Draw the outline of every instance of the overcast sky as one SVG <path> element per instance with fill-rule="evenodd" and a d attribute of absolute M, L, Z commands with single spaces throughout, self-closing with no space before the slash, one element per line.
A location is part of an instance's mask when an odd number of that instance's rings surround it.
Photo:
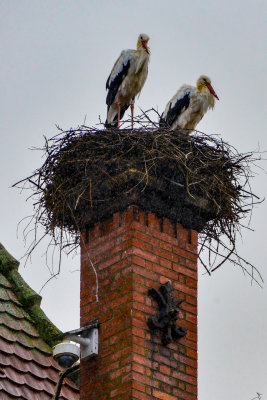
<path fill-rule="evenodd" d="M 194 84 L 201 73 L 210 76 L 214 88 L 220 99 L 213 111 L 208 112 L 197 128 L 208 134 L 218 134 L 237 148 L 240 153 L 259 149 L 267 151 L 266 116 L 266 2 L 262 0 L 204 0 L 200 1 L 176 0 L 163 1 L 151 0 L 76 1 L 70 0 L 0 0 L 1 95 L 0 99 L 1 125 L 1 146 L 0 151 L 1 177 L 0 240 L 10 253 L 20 260 L 25 252 L 22 227 L 17 230 L 18 221 L 34 212 L 31 201 L 26 201 L 27 194 L 10 187 L 15 182 L 31 174 L 43 161 L 41 152 L 28 150 L 33 147 L 41 147 L 44 143 L 43 135 L 50 137 L 56 133 L 56 123 L 64 129 L 75 128 L 85 120 L 90 126 L 98 123 L 99 114 L 103 121 L 106 117 L 105 94 L 105 82 L 116 59 L 123 48 L 135 48 L 138 33 L 149 33 L 151 54 L 148 78 L 137 104 L 145 110 L 156 106 L 160 112 L 182 83 Z M 253 285 L 240 269 L 227 265 L 208 277 L 200 267 L 199 280 L 199 400 L 251 400 L 258 392 L 263 393 L 262 400 L 267 399 L 267 289 Z M 79 256 L 64 258 L 61 274 L 42 290 L 42 307 L 52 321 L 63 331 L 79 327 Z M 243 240 L 239 242 L 239 253 L 259 268 L 266 282 L 266 220 L 267 202 L 255 207 L 251 223 L 252 231 L 243 230 Z M 21 259 L 20 273 L 37 293 L 50 276 L 46 263 L 44 242 L 36 251 L 25 267 Z M 256 177 L 251 180 L 253 191 L 262 198 L 267 195 L 266 172 L 255 168 Z M 263 160 L 259 165 L 267 170 L 267 163 Z"/>

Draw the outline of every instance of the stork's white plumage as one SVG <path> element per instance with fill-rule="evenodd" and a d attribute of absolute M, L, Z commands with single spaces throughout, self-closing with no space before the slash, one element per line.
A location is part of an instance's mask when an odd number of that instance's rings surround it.
<path fill-rule="evenodd" d="M 212 86 L 210 78 L 202 74 L 197 81 L 196 87 L 188 85 L 183 85 L 171 99 L 167 104 L 165 110 L 160 119 L 160 126 L 168 126 L 171 130 L 178 129 L 185 133 L 189 133 L 193 131 L 209 108 L 214 108 L 215 102 L 215 96 L 219 101 L 219 99 Z"/>
<path fill-rule="evenodd" d="M 147 77 L 148 69 L 148 64 L 150 56 L 150 52 L 147 44 L 150 36 L 141 33 L 138 38 L 136 50 L 127 49 L 122 51 L 119 57 L 115 63 L 109 76 L 106 83 L 106 89 L 108 89 L 108 93 L 106 98 L 107 110 L 107 117 L 105 125 L 107 128 L 119 126 L 120 120 L 128 108 L 131 104 L 132 124 L 133 129 L 133 114 L 135 97 L 141 92 Z"/>

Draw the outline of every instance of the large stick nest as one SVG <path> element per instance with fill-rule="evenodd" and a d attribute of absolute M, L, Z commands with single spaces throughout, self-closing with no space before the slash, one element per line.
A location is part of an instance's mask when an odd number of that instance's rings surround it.
<path fill-rule="evenodd" d="M 223 245 L 228 251 L 226 260 L 235 252 L 236 233 L 240 230 L 241 221 L 252 208 L 253 198 L 249 184 L 251 174 L 250 165 L 254 160 L 254 153 L 240 154 L 230 145 L 217 136 L 209 136 L 197 131 L 190 135 L 161 128 L 151 121 L 137 129 L 113 129 L 103 130 L 84 126 L 61 132 L 45 142 L 45 163 L 34 174 L 21 182 L 28 183 L 33 191 L 33 196 L 37 196 L 35 222 L 42 225 L 46 232 L 62 239 L 62 232 L 69 234 L 75 239 L 70 244 L 78 243 L 80 232 L 86 230 L 99 221 L 109 218 L 113 213 L 124 209 L 129 205 L 137 204 L 143 211 L 156 213 L 160 217 L 165 217 L 174 222 L 181 222 L 184 227 L 194 229 L 201 233 L 202 245 L 217 254 L 218 250 L 212 243 L 222 244 L 222 236 L 227 237 L 230 246 Z"/>

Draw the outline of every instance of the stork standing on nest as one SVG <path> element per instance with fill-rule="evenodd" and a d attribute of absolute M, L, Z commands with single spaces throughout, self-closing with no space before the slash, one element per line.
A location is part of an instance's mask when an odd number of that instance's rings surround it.
<path fill-rule="evenodd" d="M 106 88 L 108 91 L 106 99 L 107 109 L 107 117 L 105 125 L 108 128 L 120 126 L 120 121 L 128 107 L 131 106 L 131 112 L 132 130 L 133 128 L 133 118 L 135 97 L 141 92 L 147 77 L 148 69 L 148 64 L 150 56 L 150 52 L 147 44 L 149 40 L 149 36 L 145 34 L 140 34 L 138 38 L 136 50 L 127 49 L 122 51 L 119 57 L 115 63 L 109 76 L 106 83 Z"/>
<path fill-rule="evenodd" d="M 214 108 L 215 102 L 215 98 L 219 99 L 212 86 L 210 78 L 202 74 L 197 81 L 196 87 L 184 84 L 171 99 L 167 104 L 165 110 L 162 115 L 159 122 L 160 126 L 167 126 L 172 130 L 176 129 L 186 133 L 192 132 L 205 114 L 210 108 Z"/>

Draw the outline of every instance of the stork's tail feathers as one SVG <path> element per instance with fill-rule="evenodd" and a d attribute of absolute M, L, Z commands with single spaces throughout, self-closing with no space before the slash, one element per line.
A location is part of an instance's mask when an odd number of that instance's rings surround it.
<path fill-rule="evenodd" d="M 108 129 L 115 128 L 118 126 L 118 114 L 116 113 L 113 117 L 112 121 L 108 121 L 108 116 L 105 123 L 105 127 Z M 124 104 L 126 105 L 121 106 L 120 113 L 120 118 L 121 120 L 124 115 L 129 106 L 129 104 Z"/>
<path fill-rule="evenodd" d="M 165 120 L 163 117 L 163 112 L 161 116 L 160 115 L 159 123 L 159 127 L 164 128 L 168 127 L 167 126 L 166 118 Z"/>
<path fill-rule="evenodd" d="M 118 125 L 118 121 L 117 121 L 110 123 L 106 120 L 105 124 L 104 125 L 106 129 L 112 129 L 117 127 Z"/>

